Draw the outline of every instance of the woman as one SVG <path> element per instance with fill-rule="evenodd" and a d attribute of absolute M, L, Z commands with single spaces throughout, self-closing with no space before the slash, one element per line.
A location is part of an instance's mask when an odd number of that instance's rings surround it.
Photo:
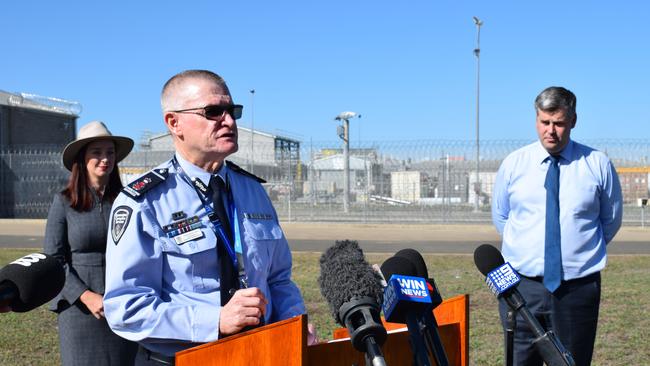
<path fill-rule="evenodd" d="M 59 341 L 62 365 L 98 366 L 103 365 L 132 365 L 138 344 L 120 338 L 111 331 L 104 317 L 103 302 L 105 267 L 105 254 L 109 217 L 112 203 L 122 188 L 117 163 L 126 157 L 135 143 L 127 137 L 113 136 L 102 122 L 94 121 L 82 127 L 76 140 L 67 145 L 63 151 L 63 164 L 71 173 L 66 188 L 54 197 L 47 219 L 44 253 L 55 256 L 62 262 L 66 270 L 66 280 L 63 290 L 51 303 L 50 309 L 58 314 Z"/>

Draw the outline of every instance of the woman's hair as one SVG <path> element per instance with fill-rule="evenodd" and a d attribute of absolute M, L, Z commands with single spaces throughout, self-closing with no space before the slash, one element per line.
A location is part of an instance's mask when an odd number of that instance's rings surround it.
<path fill-rule="evenodd" d="M 81 212 L 90 211 L 93 207 L 93 198 L 92 189 L 88 184 L 88 179 L 85 161 L 85 155 L 88 145 L 85 145 L 78 153 L 75 157 L 68 182 L 65 188 L 61 193 L 69 200 L 71 208 Z M 113 202 L 123 187 L 120 179 L 119 170 L 116 162 L 114 167 L 109 176 L 109 181 L 104 192 L 104 196 L 109 202 Z"/>

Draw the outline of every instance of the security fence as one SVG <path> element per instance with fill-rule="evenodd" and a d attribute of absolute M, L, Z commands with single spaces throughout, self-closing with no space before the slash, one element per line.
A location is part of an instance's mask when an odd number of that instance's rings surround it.
<path fill-rule="evenodd" d="M 62 189 L 67 181 L 68 173 L 63 166 L 61 160 L 62 146 L 52 145 L 36 145 L 32 146 L 21 146 L 9 149 L 0 150 L 0 218 L 46 218 L 49 207 L 56 192 Z"/>
<path fill-rule="evenodd" d="M 490 209 L 493 181 L 502 159 L 510 152 L 533 141 L 513 140 L 481 141 L 478 163 L 475 141 L 435 140 L 365 142 L 353 145 L 349 151 L 349 182 L 348 205 L 344 205 L 345 189 L 345 159 L 340 142 L 315 142 L 287 145 L 283 144 L 244 146 L 230 160 L 268 181 L 265 186 L 281 219 L 291 221 L 398 222 L 407 223 L 491 223 Z M 32 149 L 0 151 L 0 182 L 2 186 L 0 197 L 0 214 L 4 217 L 45 217 L 53 193 L 61 189 L 68 174 L 60 164 L 60 148 L 52 150 Z M 641 203 L 649 196 L 650 152 L 650 139 L 601 139 L 580 141 L 607 154 L 617 168 L 624 195 L 624 225 L 650 226 L 650 213 Z M 127 182 L 169 159 L 173 155 L 172 151 L 141 150 L 132 152 L 120 165 L 123 181 Z"/>

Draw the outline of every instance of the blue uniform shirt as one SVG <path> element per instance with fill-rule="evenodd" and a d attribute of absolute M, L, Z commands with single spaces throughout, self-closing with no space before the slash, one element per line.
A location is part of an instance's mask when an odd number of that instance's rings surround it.
<path fill-rule="evenodd" d="M 611 241 L 621 226 L 622 216 L 622 194 L 618 177 L 606 154 L 570 140 L 561 153 L 560 164 L 560 187 L 559 194 L 563 279 L 568 280 L 583 277 L 603 269 L 606 263 L 606 244 Z M 497 174 L 493 192 L 492 211 L 493 222 L 503 239 L 502 251 L 505 259 L 519 272 L 527 276 L 543 276 L 544 266 L 546 195 L 544 184 L 550 158 L 548 153 L 538 141 L 512 153 L 504 160 Z"/>
<path fill-rule="evenodd" d="M 113 331 L 124 338 L 139 342 L 150 350 L 171 356 L 176 352 L 201 343 L 218 340 L 219 335 L 220 297 L 219 262 L 217 256 L 217 237 L 210 227 L 206 211 L 193 185 L 183 178 L 170 161 L 154 169 L 152 179 L 140 179 L 141 186 L 151 185 L 147 191 L 135 199 L 122 192 L 113 203 L 106 256 L 106 286 L 104 298 L 104 308 L 107 320 Z M 272 204 L 261 184 L 253 178 L 229 168 L 224 164 L 218 174 L 225 178 L 229 185 L 237 212 L 239 223 L 245 269 L 248 277 L 249 286 L 261 289 L 269 302 L 264 320 L 269 323 L 305 313 L 305 307 L 299 289 L 291 280 L 291 253 Z M 164 227 L 178 220 L 179 212 L 186 218 L 199 217 L 198 229 L 190 234 L 191 240 L 180 243 L 173 237 L 167 235 Z M 190 178 L 198 178 L 207 185 L 211 174 L 186 161 L 177 154 L 178 163 Z"/>

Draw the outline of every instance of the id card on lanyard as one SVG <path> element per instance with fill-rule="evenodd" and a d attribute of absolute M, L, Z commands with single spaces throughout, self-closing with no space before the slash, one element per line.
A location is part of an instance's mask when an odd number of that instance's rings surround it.
<path fill-rule="evenodd" d="M 186 174 L 174 156 L 172 159 L 172 164 L 184 180 L 194 188 L 209 219 L 209 225 L 212 230 L 219 239 L 217 245 L 223 245 L 232 263 L 234 268 L 237 268 L 240 288 L 248 288 L 248 281 L 244 266 L 242 246 L 238 216 L 232 193 L 228 189 L 228 213 L 230 222 L 226 223 L 222 223 L 218 218 L 217 214 L 211 206 L 211 199 L 207 197 L 207 188 L 203 182 L 198 178 L 192 179 Z M 222 225 L 229 224 L 233 235 L 234 245 L 230 242 Z"/>

